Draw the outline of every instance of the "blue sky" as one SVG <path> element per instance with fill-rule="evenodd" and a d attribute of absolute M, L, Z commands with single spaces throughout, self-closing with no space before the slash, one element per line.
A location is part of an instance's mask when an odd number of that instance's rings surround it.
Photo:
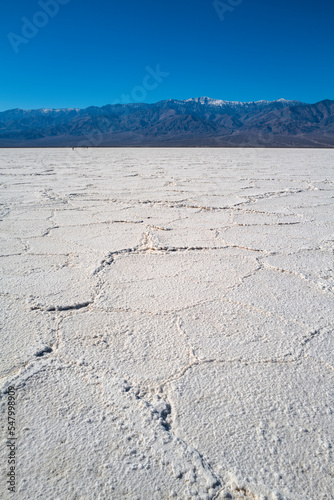
<path fill-rule="evenodd" d="M 164 2 L 157 0 L 49 0 L 52 15 L 46 13 L 37 0 L 5 0 L 1 5 L 0 34 L 1 65 L 0 70 L 0 110 L 15 108 L 46 108 L 99 106 L 118 101 L 136 101 L 153 102 L 170 98 L 182 99 L 204 95 L 219 99 L 248 101 L 252 100 L 285 98 L 313 102 L 327 98 L 334 99 L 334 66 L 333 62 L 334 34 L 333 26 L 334 4 L 333 0 L 231 0 L 221 1 L 220 9 L 215 8 L 213 0 L 169 0 Z M 159 77 L 149 76 L 158 69 Z M 48 0 L 39 0 L 46 5 Z"/>

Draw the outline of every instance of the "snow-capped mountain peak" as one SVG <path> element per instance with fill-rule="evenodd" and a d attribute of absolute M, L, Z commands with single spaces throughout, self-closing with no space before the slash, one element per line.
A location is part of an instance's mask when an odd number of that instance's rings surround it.
<path fill-rule="evenodd" d="M 206 96 L 191 98 L 179 102 L 192 103 L 196 103 L 204 105 L 222 107 L 222 106 L 239 107 L 244 107 L 258 105 L 267 105 L 273 103 L 279 103 L 287 105 L 292 104 L 301 104 L 300 101 L 290 100 L 283 98 L 271 101 L 267 100 L 251 101 L 247 102 L 237 101 L 230 101 L 218 99 L 211 98 Z"/>

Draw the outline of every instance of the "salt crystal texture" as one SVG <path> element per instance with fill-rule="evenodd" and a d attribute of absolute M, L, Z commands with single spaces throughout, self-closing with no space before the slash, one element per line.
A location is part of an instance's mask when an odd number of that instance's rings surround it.
<path fill-rule="evenodd" d="M 1 323 L 0 377 L 2 425 L 0 496 L 7 499 L 7 387 L 15 386 L 17 394 L 17 500 L 76 499 L 162 500 L 171 499 L 328 500 L 334 498 L 333 335 L 334 313 L 333 232 L 334 153 L 330 150 L 190 149 L 16 149 L 0 151 L 1 180 L 0 229 L 1 276 L 0 281 Z"/>

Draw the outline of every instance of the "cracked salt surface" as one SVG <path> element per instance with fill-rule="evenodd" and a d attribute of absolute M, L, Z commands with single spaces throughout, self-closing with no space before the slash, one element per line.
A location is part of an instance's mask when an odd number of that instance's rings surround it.
<path fill-rule="evenodd" d="M 1 150 L 0 253 L 1 349 L 0 356 L 1 424 L 6 422 L 6 389 L 13 384 L 17 389 L 17 499 L 161 499 L 328 500 L 334 498 L 333 320 L 333 271 L 333 152 L 324 150 L 188 149 L 104 149 L 76 151 L 62 149 L 30 150 Z M 10 498 L 5 485 L 6 427 L 2 424 L 0 497 Z"/>

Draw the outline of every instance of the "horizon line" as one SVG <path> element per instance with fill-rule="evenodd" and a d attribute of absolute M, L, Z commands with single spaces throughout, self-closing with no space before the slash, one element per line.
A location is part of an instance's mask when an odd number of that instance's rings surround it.
<path fill-rule="evenodd" d="M 288 99 L 282 98 L 271 100 L 243 101 L 231 101 L 220 99 L 213 98 L 206 96 L 201 96 L 197 97 L 193 97 L 186 99 L 174 99 L 172 98 L 159 100 L 152 103 L 143 102 L 113 103 L 109 104 L 105 104 L 101 106 L 91 105 L 82 108 L 74 107 L 48 108 L 11 108 L 0 111 L 0 113 L 11 111 L 54 111 L 73 110 L 80 111 L 91 108 L 102 108 L 108 106 L 121 106 L 142 105 L 146 105 L 148 106 L 170 101 L 181 102 L 185 102 L 196 101 L 196 99 L 199 103 L 201 99 L 205 99 L 219 103 L 230 104 L 253 104 L 266 103 L 287 102 L 303 104 L 314 105 L 326 101 L 331 101 L 333 100 L 328 98 L 312 103 L 301 101 L 294 99 Z"/>

